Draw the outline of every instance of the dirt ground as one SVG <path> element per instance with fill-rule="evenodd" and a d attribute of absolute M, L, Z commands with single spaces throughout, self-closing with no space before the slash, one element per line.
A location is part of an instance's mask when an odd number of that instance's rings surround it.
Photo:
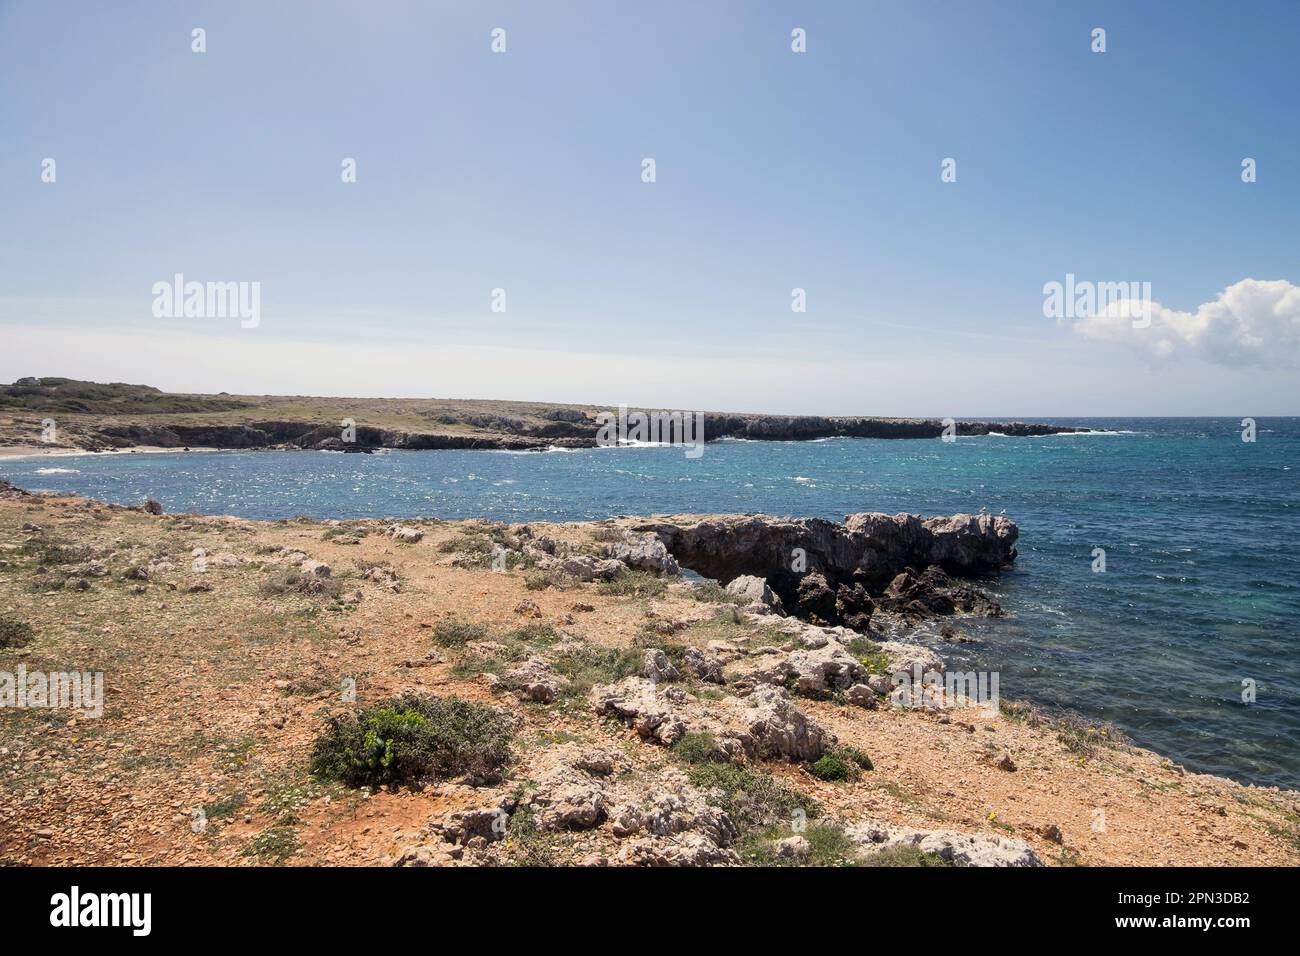
<path fill-rule="evenodd" d="M 454 783 L 372 794 L 313 779 L 307 765 L 324 716 L 341 708 L 340 689 L 350 677 L 362 704 L 407 691 L 461 696 L 508 710 L 518 719 L 514 748 L 529 753 L 563 741 L 617 748 L 634 765 L 661 766 L 673 757 L 621 724 L 597 717 L 583 699 L 536 705 L 493 691 L 485 677 L 456 667 L 459 655 L 430 639 L 439 621 L 471 621 L 497 634 L 525 623 L 517 608 L 527 598 L 564 635 L 597 645 L 627 646 L 652 623 L 691 624 L 678 638 L 701 642 L 718 636 L 709 621 L 717 608 L 692 596 L 689 583 L 673 582 L 660 594 L 619 594 L 593 583 L 530 589 L 524 567 L 500 572 L 466 561 L 455 544 L 483 530 L 476 522 L 405 521 L 424 535 L 409 545 L 384 534 L 381 522 L 258 522 L 232 518 L 150 514 L 73 497 L 10 497 L 0 500 L 0 616 L 30 624 L 35 637 L 20 647 L 0 648 L 0 671 L 103 671 L 105 712 L 98 719 L 50 709 L 0 710 L 0 864 L 372 865 L 389 861 L 406 835 L 473 798 L 473 788 Z M 806 714 L 870 756 L 875 768 L 848 782 L 826 782 L 798 764 L 773 762 L 761 768 L 843 818 L 1015 836 L 1053 865 L 1294 865 L 1300 862 L 1300 795 L 1187 772 L 1151 752 L 1063 731 L 1054 724 L 1002 715 L 971 720 L 887 707 L 868 710 L 832 700 L 802 700 Z M 286 549 L 297 549 L 332 568 L 330 594 L 268 591 Z M 557 538 L 590 545 L 600 525 L 532 526 Z M 582 859 L 589 837 L 578 832 L 560 837 L 557 862 Z M 375 563 L 392 569 L 378 581 L 363 573 Z M 1014 772 L 995 766 L 1004 751 L 1014 758 Z"/>

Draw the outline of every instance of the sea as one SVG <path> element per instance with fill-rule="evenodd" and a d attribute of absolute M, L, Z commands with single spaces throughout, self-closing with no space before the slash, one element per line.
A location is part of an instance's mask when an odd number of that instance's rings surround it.
<path fill-rule="evenodd" d="M 1092 428 L 1091 433 L 1028 438 L 996 435 L 942 440 L 823 439 L 796 443 L 718 439 L 696 458 L 679 447 L 649 446 L 532 452 L 478 451 L 397 451 L 373 454 L 256 451 L 151 453 L 0 459 L 0 476 L 30 490 L 72 492 L 130 505 L 154 497 L 168 510 L 259 518 L 475 517 L 510 521 L 570 521 L 662 513 L 754 513 L 839 520 L 856 511 L 1005 514 L 1020 525 L 1019 559 L 1001 575 L 979 582 L 1007 608 L 1004 619 L 957 621 L 975 642 L 942 644 L 930 629 L 920 634 L 958 667 L 999 672 L 1000 696 L 1113 724 L 1135 742 L 1190 768 L 1250 783 L 1300 788 L 1300 418 L 1255 418 L 1252 436 L 1241 418 L 1053 419 L 1054 423 Z"/>

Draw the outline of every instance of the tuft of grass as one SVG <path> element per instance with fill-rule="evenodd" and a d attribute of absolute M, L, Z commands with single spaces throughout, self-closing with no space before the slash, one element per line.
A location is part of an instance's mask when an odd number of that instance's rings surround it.
<path fill-rule="evenodd" d="M 564 692 L 568 697 L 584 697 L 597 684 L 611 683 L 637 673 L 641 665 L 642 653 L 635 648 L 613 648 L 586 644 L 568 650 L 556 656 L 552 664 L 554 670 L 569 680 Z"/>
<path fill-rule="evenodd" d="M 546 834 L 537 827 L 534 811 L 530 806 L 522 806 L 510 818 L 506 839 L 506 848 L 511 854 L 513 864 L 517 866 L 534 867 L 549 867 L 557 864 L 557 851 L 559 839 L 556 835 Z"/>
<path fill-rule="evenodd" d="M 313 596 L 322 595 L 337 598 L 343 589 L 339 582 L 331 578 L 323 578 L 310 574 L 305 574 L 296 569 L 288 569 L 278 572 L 259 585 L 259 592 L 264 596 L 278 596 L 293 593 Z"/>
<path fill-rule="evenodd" d="M 22 647 L 30 643 L 35 638 L 35 633 L 31 625 L 24 621 L 7 616 L 0 616 L 0 648 L 13 648 Z"/>
<path fill-rule="evenodd" d="M 273 826 L 254 837 L 241 853 L 246 856 L 252 856 L 271 860 L 276 863 L 281 863 L 299 849 L 299 845 L 296 834 L 290 826 Z"/>
<path fill-rule="evenodd" d="M 689 590 L 689 596 L 696 601 L 703 603 L 707 603 L 741 605 L 745 603 L 744 599 L 736 595 L 729 593 L 718 582 L 710 580 L 696 582 Z"/>
<path fill-rule="evenodd" d="M 440 646 L 447 647 L 460 647 L 470 642 L 489 639 L 490 635 L 486 627 L 477 623 L 453 619 L 438 622 L 433 629 L 433 641 Z"/>
<path fill-rule="evenodd" d="M 1069 752 L 1085 757 L 1090 756 L 1100 747 L 1115 747 L 1128 745 L 1130 741 L 1120 729 L 1105 721 L 1092 721 L 1080 715 L 1068 712 L 1051 713 L 1024 703 L 999 700 L 999 712 L 1003 717 L 1024 723 L 1032 728 L 1048 727 L 1056 731 L 1058 739 Z"/>
<path fill-rule="evenodd" d="M 602 594 L 616 596 L 626 596 L 642 598 L 658 597 L 666 592 L 668 585 L 666 580 L 642 570 L 631 569 L 614 579 L 600 581 L 597 585 L 597 590 Z"/>
<path fill-rule="evenodd" d="M 832 821 L 812 823 L 800 833 L 810 843 L 810 852 L 806 861 L 797 861 L 782 857 L 778 853 L 776 843 L 780 840 L 796 834 L 788 828 L 772 828 L 749 837 L 738 848 L 739 855 L 748 865 L 765 866 L 785 866 L 800 865 L 820 867 L 835 867 L 858 866 L 857 845 L 846 833 L 841 825 Z"/>
<path fill-rule="evenodd" d="M 42 539 L 33 539 L 24 543 L 20 552 L 34 558 L 37 564 L 50 566 L 55 565 L 78 564 L 88 561 L 93 557 L 93 551 L 85 547 L 71 546 L 61 542 Z"/>
<path fill-rule="evenodd" d="M 233 793 L 228 796 L 206 804 L 202 807 L 204 816 L 209 821 L 218 820 L 232 816 L 242 808 L 247 800 L 245 795 L 242 791 Z"/>
<path fill-rule="evenodd" d="M 953 867 L 959 865 L 947 860 L 935 853 L 923 851 L 911 844 L 897 844 L 864 856 L 861 864 L 870 867 Z"/>
<path fill-rule="evenodd" d="M 719 753 L 717 739 L 709 732 L 691 731 L 683 735 L 671 748 L 673 755 L 678 759 L 688 764 L 702 764 L 716 760 Z"/>
<path fill-rule="evenodd" d="M 854 637 L 845 647 L 867 670 L 870 674 L 888 676 L 892 672 L 887 658 L 877 643 L 864 637 Z"/>
<path fill-rule="evenodd" d="M 344 715 L 329 718 L 324 732 L 318 737 L 311 762 L 312 773 L 320 779 L 337 780 L 349 786 L 380 786 L 419 785 L 427 780 L 464 776 L 472 782 L 495 780 L 510 759 L 511 728 L 506 718 L 488 706 L 454 697 L 443 698 L 405 694 Z"/>
<path fill-rule="evenodd" d="M 812 819 L 821 815 L 821 807 L 815 800 L 783 784 L 772 776 L 738 764 L 711 761 L 687 766 L 687 777 L 693 785 L 710 794 L 712 802 L 727 813 L 743 835 L 777 825 L 788 825 L 797 818 Z"/>

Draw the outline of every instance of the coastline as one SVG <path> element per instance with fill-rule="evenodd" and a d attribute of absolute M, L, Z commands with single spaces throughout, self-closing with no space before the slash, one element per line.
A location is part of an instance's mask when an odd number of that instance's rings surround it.
<path fill-rule="evenodd" d="M 788 618 L 782 622 L 668 574 L 627 572 L 625 585 L 570 578 L 538 553 L 588 565 L 615 543 L 636 538 L 651 518 L 514 526 L 477 521 L 385 521 L 265 521 L 197 515 L 160 515 L 72 496 L 0 494 L 4 605 L 33 624 L 38 639 L 4 658 L 50 669 L 59 664 L 107 672 L 108 704 L 104 719 L 46 723 L 18 715 L 3 728 L 11 754 L 37 746 L 66 754 L 65 791 L 120 802 L 125 787 L 152 795 L 153 807 L 121 832 L 83 819 L 81 845 L 65 842 L 75 801 L 0 793 L 0 811 L 13 825 L 0 856 L 26 862 L 234 863 L 262 835 L 278 828 L 294 832 L 293 863 L 500 862 L 528 847 L 448 842 L 449 818 L 489 804 L 522 785 L 537 789 L 530 807 L 550 807 L 548 787 L 582 786 L 603 809 L 575 838 L 538 836 L 532 848 L 560 863 L 630 862 L 619 855 L 676 853 L 647 835 L 619 835 L 616 799 L 662 791 L 701 773 L 660 730 L 677 722 L 729 734 L 758 691 L 752 675 L 779 663 L 836 653 L 847 636 Z M 874 767 L 850 780 L 819 780 L 803 752 L 765 751 L 738 764 L 810 799 L 845 833 L 862 835 L 864 826 L 963 835 L 994 856 L 1008 853 L 1056 865 L 1300 863 L 1293 822 L 1300 794 L 1187 772 L 1151 751 L 1095 738 L 1012 705 L 995 715 L 855 705 L 838 693 L 792 693 L 785 713 L 870 756 Z M 355 674 L 362 703 L 409 691 L 452 695 L 497 707 L 519 723 L 516 766 L 501 784 L 487 787 L 448 782 L 421 792 L 379 790 L 358 804 L 352 792 L 320 791 L 304 769 L 323 712 L 340 712 L 335 678 Z M 598 687 L 544 698 L 572 655 L 641 653 L 666 647 L 680 665 L 684 647 L 719 661 L 725 682 L 671 681 L 658 697 L 663 715 L 655 723 L 623 677 L 603 699 Z M 288 825 L 257 799 L 202 838 L 189 833 L 188 809 L 289 787 L 310 795 Z M 321 593 L 266 589 L 282 576 L 317 562 L 327 567 Z M 723 846 L 700 837 L 698 863 L 747 863 L 743 841 Z M 87 566 L 39 565 L 27 556 L 58 545 L 92 552 Z M 594 776 L 569 764 L 573 748 L 609 754 L 614 770 Z M 452 625 L 477 628 L 480 636 L 464 644 L 441 644 L 437 636 Z M 179 769 L 151 760 L 200 732 L 203 744 L 176 750 Z M 123 776 L 119 759 L 131 754 L 144 770 Z M 130 691 L 144 685 L 171 688 L 159 699 Z M 496 553 L 513 555 L 502 572 L 490 566 Z M 701 788 L 683 783 L 685 798 L 705 800 Z M 207 565 L 196 571 L 193 549 L 202 548 Z M 28 844 L 34 831 L 57 834 Z M 530 682 L 512 675 L 531 666 Z"/>

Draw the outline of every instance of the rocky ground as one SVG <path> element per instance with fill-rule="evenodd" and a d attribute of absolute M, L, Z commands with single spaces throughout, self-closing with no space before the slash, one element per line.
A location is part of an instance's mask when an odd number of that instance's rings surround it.
<path fill-rule="evenodd" d="M 996 613 L 945 576 L 972 525 L 957 520 L 910 532 L 937 562 L 880 582 L 838 579 L 829 557 L 820 571 L 829 594 L 780 596 L 762 576 L 738 576 L 729 587 L 684 579 L 662 536 L 637 521 L 529 526 L 437 521 L 260 522 L 129 509 L 72 497 L 37 497 L 0 486 L 0 669 L 103 671 L 106 691 L 102 718 L 41 709 L 0 710 L 0 861 L 5 864 L 370 865 L 584 864 L 595 865 L 1248 865 L 1300 863 L 1300 795 L 1192 774 L 1099 728 L 1005 704 L 998 713 L 950 706 L 904 707 L 890 701 L 888 675 L 898 668 L 942 669 L 933 652 L 906 642 L 906 622 L 923 613 Z M 399 786 L 359 786 L 312 770 L 329 723 L 405 694 L 482 706 L 497 735 L 472 774 L 436 775 Z M 830 529 L 794 529 L 840 549 L 872 521 Z M 1012 546 L 989 520 L 982 540 Z M 835 620 L 817 619 L 816 606 L 835 610 Z"/>

